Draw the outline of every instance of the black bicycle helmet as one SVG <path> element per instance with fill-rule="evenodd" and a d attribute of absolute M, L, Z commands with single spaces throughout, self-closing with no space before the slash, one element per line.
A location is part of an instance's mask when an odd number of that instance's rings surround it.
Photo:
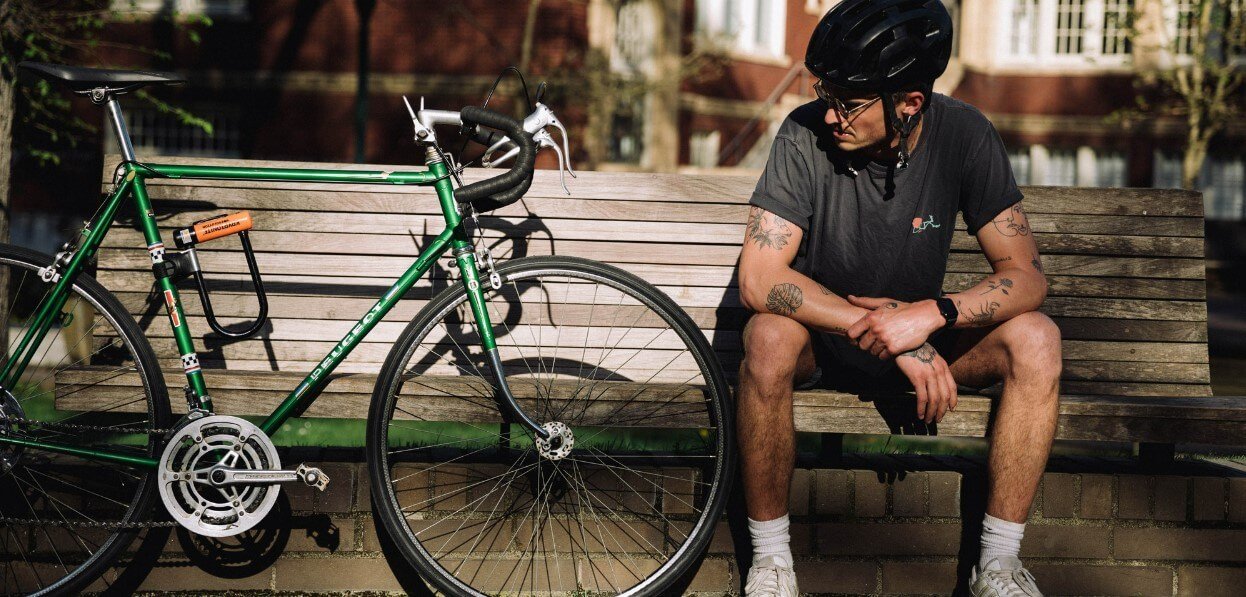
<path fill-rule="evenodd" d="M 877 92 L 894 92 L 931 83 L 944 72 L 949 61 L 952 38 L 952 20 L 941 0 L 844 0 L 821 19 L 814 32 L 806 53 L 806 66 L 816 76 L 839 88 Z"/>
<path fill-rule="evenodd" d="M 830 85 L 843 89 L 881 93 L 888 124 L 901 135 L 900 168 L 907 166 L 906 139 L 921 116 L 903 121 L 896 116 L 891 93 L 911 89 L 922 91 L 927 99 L 922 108 L 928 107 L 934 81 L 945 71 L 950 57 L 952 41 L 952 20 L 941 0 L 844 0 L 821 19 L 812 36 L 806 54 L 805 64 L 809 71 Z"/>

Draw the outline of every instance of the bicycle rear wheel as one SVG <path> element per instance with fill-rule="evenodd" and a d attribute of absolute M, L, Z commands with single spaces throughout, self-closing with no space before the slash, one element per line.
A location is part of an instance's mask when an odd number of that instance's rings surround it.
<path fill-rule="evenodd" d="M 154 458 L 159 456 L 159 436 L 121 431 L 166 427 L 171 419 L 165 384 L 152 349 L 120 301 L 86 274 L 78 276 L 63 309 L 15 386 L 0 388 L 0 437 L 48 442 Z M 120 572 L 110 567 L 139 531 L 136 527 L 149 519 L 155 491 L 154 469 L 97 460 L 0 442 L 0 593 L 56 595 L 107 588 Z M 42 280 L 37 270 L 53 262 L 53 257 L 11 245 L 0 245 L 0 331 L 7 334 L 6 364 L 30 324 L 31 314 L 48 296 L 53 285 Z"/>
<path fill-rule="evenodd" d="M 477 333 L 465 290 L 459 284 L 438 294 L 404 331 L 383 367 L 373 398 L 368 427 L 368 454 L 376 523 L 391 537 L 405 561 L 439 589 L 452 595 L 555 593 L 653 595 L 667 590 L 700 560 L 724 508 L 733 467 L 733 432 L 726 384 L 711 346 L 689 316 L 657 289 L 623 270 L 587 260 L 563 257 L 513 259 L 498 268 L 504 285 L 485 294 L 507 380 L 525 412 L 540 424 L 562 423 L 575 435 L 567 455 L 537 445 L 525 427 L 502 420 L 492 394 L 492 374 Z"/>

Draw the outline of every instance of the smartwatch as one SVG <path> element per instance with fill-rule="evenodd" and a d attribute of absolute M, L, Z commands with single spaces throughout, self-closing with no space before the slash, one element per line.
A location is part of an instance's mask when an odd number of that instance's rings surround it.
<path fill-rule="evenodd" d="M 956 322 L 959 316 L 959 312 L 953 300 L 946 297 L 942 296 L 934 299 L 940 313 L 945 318 L 945 323 L 942 330 L 952 328 Z"/>

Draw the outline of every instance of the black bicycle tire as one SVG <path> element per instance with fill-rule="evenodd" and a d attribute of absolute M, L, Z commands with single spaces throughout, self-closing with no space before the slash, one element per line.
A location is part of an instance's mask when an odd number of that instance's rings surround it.
<path fill-rule="evenodd" d="M 719 429 L 724 439 L 716 468 L 720 469 L 705 510 L 682 547 L 673 556 L 674 564 L 659 569 L 660 577 L 644 581 L 651 586 L 637 595 L 661 595 L 674 584 L 688 580 L 690 569 L 701 561 L 728 500 L 735 471 L 734 415 L 729 388 L 714 351 L 700 329 L 686 312 L 658 288 L 629 272 L 597 261 L 567 256 L 541 256 L 513 259 L 497 267 L 497 271 L 505 281 L 510 274 L 526 270 L 558 268 L 587 272 L 626 286 L 649 301 L 651 307 L 665 311 L 673 328 L 681 335 L 695 358 L 704 364 L 712 379 L 707 379 L 716 389 L 713 400 L 719 401 L 718 409 L 722 418 Z M 456 595 L 481 594 L 466 591 L 445 579 L 438 566 L 428 562 L 401 516 L 401 508 L 392 491 L 386 459 L 388 422 L 393 406 L 390 400 L 391 392 L 414 348 L 411 344 L 423 335 L 426 328 L 437 323 L 436 316 L 450 305 L 461 301 L 466 292 L 459 283 L 439 293 L 414 317 L 396 341 L 381 369 L 371 402 L 367 427 L 367 455 L 375 524 L 389 536 L 406 564 L 414 568 L 424 580 L 432 579 L 439 590 Z"/>
<path fill-rule="evenodd" d="M 149 414 L 153 426 L 159 428 L 167 426 L 171 419 L 171 410 L 163 375 L 153 349 L 133 318 L 115 296 L 91 276 L 81 272 L 74 281 L 73 287 L 93 302 L 93 306 L 103 312 L 133 349 L 137 365 L 141 368 L 140 375 L 146 385 Z M 79 594 L 102 575 L 131 543 L 139 533 L 139 529 L 117 529 L 106 540 L 107 544 L 71 573 L 50 586 L 29 595 L 50 596 Z M 37 276 L 37 270 L 52 263 L 55 257 L 19 246 L 0 243 L 0 262 L 29 268 Z M 141 483 L 130 508 L 130 520 L 141 522 L 150 518 L 157 491 L 156 470 L 152 469 Z M 154 436 L 149 445 L 149 457 L 159 457 L 160 440 Z"/>

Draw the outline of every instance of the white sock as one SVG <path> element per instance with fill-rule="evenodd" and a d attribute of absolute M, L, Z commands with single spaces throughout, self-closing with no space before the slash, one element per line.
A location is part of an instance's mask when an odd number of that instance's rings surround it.
<path fill-rule="evenodd" d="M 983 528 L 981 538 L 981 551 L 979 569 L 983 569 L 989 561 L 1001 556 L 1018 556 L 1025 527 L 1025 523 L 1016 523 L 997 518 L 986 513 L 983 523 Z"/>
<path fill-rule="evenodd" d="M 793 558 L 790 548 L 789 518 L 786 514 L 781 517 L 770 521 L 756 521 L 749 518 L 748 523 L 753 549 L 752 565 L 757 566 L 762 558 L 774 556 L 778 564 L 785 567 L 791 567 L 793 563 Z"/>

